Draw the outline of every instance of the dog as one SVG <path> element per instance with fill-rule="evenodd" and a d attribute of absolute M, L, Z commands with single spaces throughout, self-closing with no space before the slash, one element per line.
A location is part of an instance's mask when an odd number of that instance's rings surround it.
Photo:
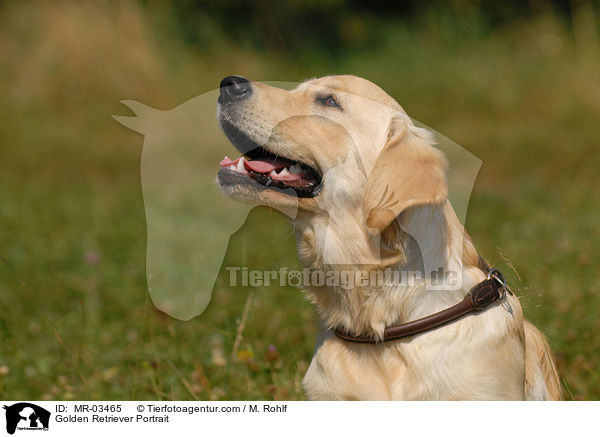
<path fill-rule="evenodd" d="M 415 126 L 401 106 L 378 86 L 357 76 L 343 75 L 310 80 L 289 91 L 250 81 L 240 76 L 228 76 L 221 83 L 217 110 L 220 127 L 243 156 L 235 160 L 225 157 L 216 179 L 223 193 L 239 201 L 272 206 L 292 216 L 299 258 L 312 272 L 330 273 L 349 270 L 360 276 L 361 272 L 433 271 L 437 268 L 459 273 L 460 285 L 445 283 L 431 290 L 429 278 L 418 275 L 413 283 L 366 283 L 358 281 L 350 288 L 334 284 L 311 285 L 307 293 L 321 315 L 322 327 L 313 358 L 303 381 L 306 397 L 314 400 L 561 400 L 561 383 L 546 339 L 540 331 L 524 319 L 518 297 L 504 291 L 499 299 L 480 312 L 466 315 L 420 333 L 386 342 L 386 328 L 427 317 L 461 302 L 477 284 L 489 282 L 490 269 L 476 251 L 448 200 L 447 161 L 428 130 Z M 354 338 L 371 338 L 369 343 L 350 341 Z"/>

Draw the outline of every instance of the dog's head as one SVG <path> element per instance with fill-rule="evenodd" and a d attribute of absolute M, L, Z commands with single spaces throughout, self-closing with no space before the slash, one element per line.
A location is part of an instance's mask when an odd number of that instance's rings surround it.
<path fill-rule="evenodd" d="M 367 80 L 352 76 L 330 76 L 308 81 L 289 91 L 254 82 L 233 75 L 222 80 L 218 105 L 218 116 L 221 126 L 230 140 L 244 156 L 235 160 L 224 158 L 217 180 L 225 193 L 237 199 L 279 207 L 295 207 L 310 214 L 337 214 L 349 212 L 367 228 L 381 232 L 388 227 L 401 212 L 412 206 L 445 202 L 448 192 L 445 177 L 446 163 L 442 153 L 432 146 L 432 136 L 424 129 L 415 127 L 400 105 L 380 88 Z"/>

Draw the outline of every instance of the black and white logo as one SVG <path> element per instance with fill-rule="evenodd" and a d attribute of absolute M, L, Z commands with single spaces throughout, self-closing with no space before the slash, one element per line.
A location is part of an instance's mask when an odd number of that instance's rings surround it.
<path fill-rule="evenodd" d="M 6 411 L 6 429 L 9 434 L 14 434 L 15 430 L 48 430 L 51 413 L 43 408 L 31 403 L 21 402 L 8 406 L 2 406 Z"/>

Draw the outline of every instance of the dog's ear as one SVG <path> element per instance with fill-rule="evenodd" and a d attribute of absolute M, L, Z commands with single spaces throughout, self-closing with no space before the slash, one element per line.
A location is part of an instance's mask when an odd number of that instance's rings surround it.
<path fill-rule="evenodd" d="M 387 143 L 378 157 L 368 178 L 365 194 L 365 211 L 367 219 L 367 226 L 380 232 L 387 228 L 400 213 L 407 208 L 415 205 L 436 204 L 445 202 L 448 195 L 446 176 L 447 161 L 441 151 L 432 146 L 434 142 L 432 134 L 428 130 L 414 126 L 410 121 L 398 116 L 394 118 L 390 124 Z"/>

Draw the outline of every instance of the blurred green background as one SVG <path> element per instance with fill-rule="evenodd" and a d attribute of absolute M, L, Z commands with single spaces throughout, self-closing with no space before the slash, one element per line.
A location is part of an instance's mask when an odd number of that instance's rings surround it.
<path fill-rule="evenodd" d="M 469 0 L 446 2 L 401 2 L 397 5 L 376 6 L 375 2 L 342 0 L 283 0 L 278 2 L 229 0 L 224 2 L 184 1 L 175 7 L 152 1 L 42 2 L 0 1 L 0 399 L 303 399 L 301 380 L 311 358 L 317 323 L 316 313 L 299 290 L 275 286 L 253 290 L 227 287 L 222 274 L 206 312 L 186 323 L 161 314 L 150 302 L 145 279 L 145 217 L 138 169 L 143 138 L 113 121 L 111 114 L 130 114 L 118 101 L 131 98 L 165 110 L 214 88 L 225 75 L 240 74 L 255 80 L 297 81 L 326 74 L 351 73 L 373 80 L 398 100 L 411 116 L 452 139 L 484 161 L 468 210 L 467 227 L 480 253 L 502 269 L 520 295 L 525 315 L 546 333 L 556 355 L 567 399 L 600 399 L 599 255 L 600 177 L 599 121 L 600 117 L 600 53 L 597 4 L 586 2 L 484 2 Z M 298 266 L 290 227 L 279 214 L 257 207 L 230 243 L 226 263 L 264 269 Z"/>

